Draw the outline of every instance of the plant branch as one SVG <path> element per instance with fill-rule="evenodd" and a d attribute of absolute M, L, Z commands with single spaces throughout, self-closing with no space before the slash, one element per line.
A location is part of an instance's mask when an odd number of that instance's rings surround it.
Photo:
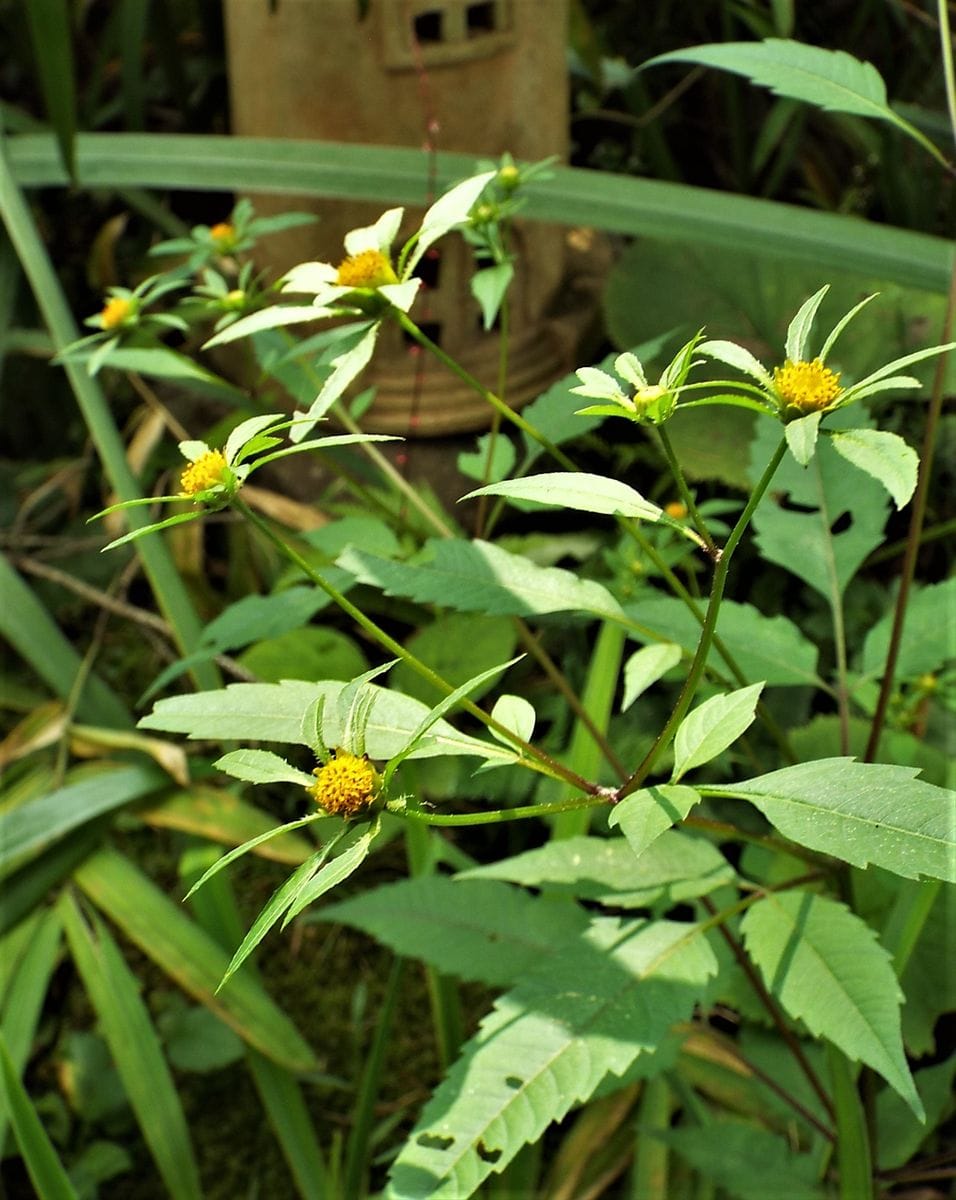
<path fill-rule="evenodd" d="M 718 556 L 718 549 L 698 510 L 672 446 L 666 427 L 662 424 L 656 428 L 666 460 L 683 502 L 697 531 L 702 538 L 711 557 L 716 560 Z"/>
<path fill-rule="evenodd" d="M 917 486 L 912 505 L 910 523 L 883 677 L 863 761 L 873 762 L 878 753 L 890 697 L 892 693 L 911 586 L 914 576 L 928 501 L 929 486 L 943 401 L 944 370 L 948 354 L 937 356 L 922 448 Z M 950 341 L 956 315 L 956 260 L 953 262 L 947 308 L 942 333 L 943 343 Z"/>
<path fill-rule="evenodd" d="M 782 438 L 732 532 L 717 562 L 708 606 L 696 652 L 682 690 L 668 720 L 642 762 L 616 794 L 615 801 L 619 801 L 641 787 L 660 755 L 670 743 L 692 702 L 706 663 L 712 643 L 731 558 L 786 451 L 786 440 Z"/>

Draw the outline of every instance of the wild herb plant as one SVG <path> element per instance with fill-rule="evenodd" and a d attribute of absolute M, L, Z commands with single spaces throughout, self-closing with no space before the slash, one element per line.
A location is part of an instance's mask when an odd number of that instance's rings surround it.
<path fill-rule="evenodd" d="M 299 787 L 311 812 L 252 839 L 217 860 L 192 886 L 195 892 L 242 854 L 276 836 L 321 823 L 322 843 L 276 891 L 236 950 L 220 984 L 223 989 L 273 926 L 288 923 L 350 876 L 403 826 L 452 827 L 536 819 L 552 823 L 553 839 L 537 849 L 444 875 L 427 874 L 372 890 L 320 911 L 373 933 L 400 954 L 506 989 L 456 1060 L 390 1169 L 389 1197 L 469 1196 L 576 1106 L 642 1081 L 658 1080 L 683 1103 L 677 1063 L 716 1010 L 733 1011 L 742 1024 L 727 1061 L 768 1083 L 795 1131 L 788 1145 L 776 1117 L 756 1127 L 732 1119 L 696 1124 L 692 1106 L 676 1131 L 658 1113 L 642 1136 L 672 1145 L 694 1165 L 713 1156 L 712 1177 L 739 1193 L 756 1153 L 778 1193 L 863 1195 L 875 1166 L 857 1076 L 870 1071 L 895 1121 L 926 1122 L 926 1099 L 906 1060 L 899 983 L 935 894 L 935 881 L 955 882 L 951 795 L 906 765 L 857 761 L 849 755 L 849 719 L 865 702 L 854 696 L 843 646 L 834 684 L 816 675 L 814 649 L 785 617 L 722 625 L 724 596 L 734 555 L 753 523 L 779 506 L 772 489 L 782 465 L 815 475 L 822 514 L 848 474 L 859 488 L 872 479 L 902 508 L 917 486 L 918 456 L 899 435 L 854 422 L 848 406 L 880 392 L 920 387 L 903 369 L 953 349 L 956 343 L 914 351 L 849 380 L 832 366 L 839 336 L 875 297 L 859 302 L 821 339 L 813 329 L 826 286 L 807 299 L 791 321 L 776 366 L 764 367 L 743 345 L 693 336 L 652 384 L 636 353 L 618 355 L 611 370 L 583 366 L 563 393 L 556 438 L 475 387 L 562 469 L 490 482 L 468 494 L 603 516 L 661 565 L 665 581 L 688 554 L 700 556 L 711 576 L 707 603 L 676 590 L 698 632 L 682 642 L 644 624 L 643 591 L 623 605 L 610 587 L 477 539 L 445 538 L 409 562 L 348 548 L 336 564 L 365 585 L 445 609 L 537 619 L 563 611 L 648 642 L 622 665 L 630 702 L 668 676 L 682 679 L 670 712 L 642 754 L 630 762 L 603 731 L 594 736 L 608 763 L 588 773 L 534 737 L 537 715 L 528 699 L 507 689 L 516 658 L 491 665 L 457 687 L 401 643 L 242 498 L 247 473 L 276 458 L 363 435 L 306 439 L 370 360 L 381 323 L 393 320 L 464 379 L 471 378 L 419 330 L 410 314 L 419 284 L 412 272 L 428 245 L 468 220 L 494 176 L 487 172 L 461 183 L 435 204 L 392 261 L 402 209 L 348 236 L 341 264 L 308 263 L 290 270 L 279 292 L 310 295 L 309 304 L 274 303 L 231 323 L 212 338 L 216 345 L 326 318 L 358 318 L 354 344 L 332 359 L 313 403 L 289 421 L 270 413 L 239 424 L 221 450 L 186 441 L 180 494 L 193 509 L 115 540 L 114 545 L 227 505 L 251 523 L 298 573 L 342 608 L 392 659 L 350 681 L 251 683 L 160 700 L 142 727 L 223 742 L 287 743 L 309 748 L 316 764 L 311 772 L 259 745 L 229 751 L 214 765 L 241 782 Z M 718 404 L 755 410 L 768 433 L 755 441 L 754 486 L 728 532 L 714 532 L 685 478 L 666 429 L 675 413 Z M 653 431 L 681 502 L 670 513 L 618 478 L 580 471 L 558 442 L 573 436 L 575 417 L 613 419 Z M 798 755 L 763 692 L 794 682 L 790 648 L 824 695 L 836 696 L 843 732 L 838 756 Z M 498 797 L 529 794 L 516 777 L 533 773 L 532 804 L 429 803 L 405 765 L 437 756 L 480 760 L 478 780 L 494 769 Z M 380 681 L 400 663 L 427 682 L 435 699 L 431 706 Z M 828 548 L 841 589 L 858 566 L 832 537 Z M 811 551 L 795 539 L 787 567 L 812 583 Z M 489 713 L 468 697 L 492 679 L 502 691 Z M 492 740 L 454 728 L 456 710 L 484 724 Z M 695 378 L 709 360 L 734 368 L 731 378 Z M 595 681 L 610 698 L 618 691 L 617 669 Z M 662 1103 L 647 1083 L 641 1118 Z M 348 1187 L 360 1186 L 361 1166 L 351 1162 Z M 576 409 L 577 395 L 600 402 Z"/>
<path fill-rule="evenodd" d="M 212 318 L 217 343 L 249 338 L 260 365 L 305 398 L 299 415 L 255 414 L 213 445 L 185 438 L 179 492 L 159 499 L 193 506 L 165 521 L 130 530 L 113 544 L 228 508 L 290 565 L 285 584 L 256 611 L 238 606 L 190 643 L 178 670 L 207 671 L 218 650 L 256 639 L 256 620 L 291 630 L 331 600 L 388 656 L 353 677 L 238 684 L 160 700 L 141 726 L 234 745 L 215 765 L 242 783 L 288 788 L 306 807 L 301 819 L 263 830 L 221 858 L 190 866 L 192 904 L 210 895 L 204 921 L 224 898 L 222 869 L 247 851 L 285 843 L 296 866 L 232 953 L 188 923 L 114 851 L 100 850 L 73 873 L 85 895 L 170 966 L 255 1049 L 249 1060 L 301 1188 L 353 1199 L 368 1191 L 374 1106 L 398 975 L 391 976 L 379 1031 L 357 1092 L 352 1134 L 326 1167 L 305 1135 L 276 1116 L 295 1093 L 276 1065 L 315 1069 L 307 1047 L 263 996 L 246 960 L 274 925 L 298 918 L 350 923 L 432 969 L 434 1022 L 450 1068 L 391 1164 L 388 1197 L 467 1197 L 502 1172 L 511 1191 L 580 1181 L 580 1145 L 597 1140 L 634 1195 L 678 1194 L 696 1178 L 736 1196 L 866 1197 L 897 1180 L 946 1115 L 954 1059 L 910 1066 L 936 1049 L 934 1023 L 946 1004 L 944 882 L 954 882 L 952 793 L 917 777 L 924 754 L 908 730 L 953 706 L 946 647 L 937 634 L 954 603 L 951 581 L 919 590 L 902 636 L 885 616 L 855 645 L 846 637 L 846 587 L 883 537 L 889 501 L 907 505 L 919 477 L 916 452 L 854 401 L 919 384 L 902 372 L 953 343 L 869 364 L 858 378 L 839 365 L 837 340 L 868 296 L 820 339 L 812 331 L 826 288 L 806 299 L 769 367 L 737 343 L 694 335 L 650 383 L 642 348 L 577 372 L 519 415 L 464 371 L 414 323 L 415 263 L 434 241 L 461 227 L 497 272 L 475 291 L 489 325 L 511 279 L 504 226 L 524 168 L 513 165 L 469 179 L 439 200 L 393 259 L 401 210 L 349 236 L 341 264 L 305 264 L 285 277 L 281 299 L 223 258 L 248 247 L 221 226 L 200 227 L 178 247 L 189 268 L 107 300 L 94 340 L 63 352 L 68 367 L 187 370 L 161 340 L 165 330 Z M 263 516 L 242 497 L 248 475 L 276 458 L 350 442 L 375 461 L 374 438 L 362 433 L 342 397 L 372 356 L 382 322 L 393 321 L 519 430 L 512 456 L 478 455 L 476 495 L 520 511 L 533 506 L 598 515 L 607 534 L 577 573 L 561 566 L 560 538 L 539 558 L 506 541 L 455 536 L 449 519 L 418 499 L 417 514 L 438 534 L 409 556 L 397 540 L 370 547 L 351 537 L 331 562 Z M 15 931 L 31 997 L 51 973 L 62 928 L 100 1018 L 121 1049 L 125 1084 L 171 1195 L 198 1195 L 196 1165 L 170 1151 L 189 1139 L 145 1006 L 105 924 L 67 891 L 54 911 Z M 716 405 L 756 413 L 746 501 L 700 501 L 667 426 Z M 832 671 L 794 619 L 733 598 L 732 564 L 745 547 L 823 596 L 833 621 Z M 139 765 L 46 795 L 14 829 L 13 878 L 33 904 L 45 883 L 16 873 L 45 842 L 41 826 L 65 800 L 100 816 L 159 786 Z M 660 505 L 617 477 L 577 470 L 570 443 L 605 420 L 656 447 L 678 500 Z M 72 1195 L 4 1050 L 0 1065 L 14 1130 L 43 1196 Z M 461 617 L 451 645 L 416 654 L 353 588 Z M 399 834 L 405 836 L 412 877 L 302 914 Z M 443 829 L 512 822 L 550 830 L 547 843 L 503 858 L 441 835 Z M 502 990 L 472 1039 L 456 1045 L 454 998 L 435 971 Z M 543 634 L 597 630 L 579 689 L 549 655 Z M 515 625 L 499 657 L 475 650 L 476 613 Z M 810 72 L 886 111 L 865 70 L 847 82 L 811 55 Z M 352 324 L 298 346 L 287 327 L 329 317 Z M 526 690 L 528 659 L 512 655 L 519 639 L 554 687 L 555 698 Z M 875 762 L 895 673 L 901 683 L 883 762 Z M 152 321 L 154 299 L 189 290 L 170 321 Z M 544 1160 L 541 1139 L 575 1108 L 575 1124 Z M 90 403 L 91 428 L 116 474 L 115 447 Z M 765 54 L 808 71 L 806 50 L 774 45 Z M 350 429 L 345 435 L 308 436 L 331 413 Z M 466 680 L 436 668 L 439 659 L 473 663 Z M 836 714 L 836 730 L 793 717 L 811 711 Z M 852 758 L 861 724 L 872 743 L 862 762 Z M 727 380 L 706 374 L 712 361 L 733 369 Z M 76 865 L 52 863 L 57 881 Z M 498 691 L 490 712 L 475 699 Z M 285 758 L 259 744 L 292 746 Z M 320 843 L 293 843 L 302 828 Z"/>

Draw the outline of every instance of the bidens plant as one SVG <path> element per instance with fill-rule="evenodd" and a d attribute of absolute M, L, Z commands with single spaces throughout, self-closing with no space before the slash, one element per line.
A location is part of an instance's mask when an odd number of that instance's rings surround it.
<path fill-rule="evenodd" d="M 853 429 L 842 412 L 850 403 L 918 383 L 901 369 L 952 348 L 940 345 L 898 358 L 855 379 L 831 365 L 837 336 L 869 300 L 852 308 L 818 347 L 810 339 L 823 287 L 792 317 L 779 363 L 770 369 L 737 343 L 690 337 L 659 373 L 646 370 L 651 355 L 628 350 L 603 367 L 583 367 L 519 416 L 428 340 L 413 321 L 417 262 L 438 237 L 461 225 L 496 274 L 476 295 L 481 307 L 506 304 L 512 261 L 504 228 L 518 176 L 485 171 L 441 197 L 396 253 L 402 209 L 347 235 L 342 262 L 301 264 L 280 281 L 281 300 L 235 320 L 208 344 L 273 335 L 282 367 L 292 326 L 353 317 L 352 342 L 291 419 L 271 413 L 242 422 L 220 448 L 188 440 L 177 500 L 194 505 L 151 530 L 230 505 L 294 571 L 295 588 L 319 590 L 389 661 L 348 678 L 278 679 L 159 700 L 143 727 L 238 745 L 214 764 L 238 782 L 282 788 L 306 811 L 223 854 L 192 888 L 280 834 L 306 828 L 320 842 L 273 893 L 236 950 L 219 986 L 235 986 L 234 974 L 272 928 L 296 920 L 399 834 L 405 836 L 414 876 L 357 893 L 309 916 L 351 924 L 445 975 L 480 981 L 500 993 L 473 1038 L 445 1040 L 452 1064 L 389 1167 L 388 1200 L 464 1200 L 578 1106 L 582 1145 L 601 1121 L 609 1095 L 628 1117 L 628 1155 L 673 1145 L 732 1196 L 754 1194 L 749 1154 L 758 1146 L 775 1194 L 822 1199 L 873 1177 L 859 1068 L 869 1071 L 877 1140 L 902 1121 L 918 1143 L 937 1084 L 910 1066 L 931 1033 L 904 1023 L 903 995 L 920 988 L 917 966 L 906 972 L 943 882 L 956 882 L 951 794 L 910 766 L 855 761 L 851 750 L 886 658 L 870 635 L 856 659 L 848 652 L 843 591 L 868 554 L 857 530 L 848 550 L 835 523 L 846 507 L 846 470 L 882 523 L 889 505 L 878 486 L 905 505 L 916 481 L 916 453 L 862 410 Z M 582 537 L 492 538 L 496 513 L 469 539 L 425 506 L 415 512 L 437 535 L 424 541 L 396 518 L 403 539 L 347 537 L 325 561 L 245 504 L 241 488 L 252 472 L 286 454 L 375 439 L 363 433 L 308 439 L 371 358 L 382 322 L 392 319 L 521 431 L 522 443 L 480 458 L 476 495 L 526 512 L 542 507 L 596 517 Z M 748 494 L 700 500 L 683 466 L 673 419 L 700 420 L 717 404 L 756 412 Z M 833 669 L 791 614 L 725 598 L 732 564 L 755 523 L 762 551 L 832 605 Z M 583 427 L 599 448 L 603 420 L 631 433 L 643 491 L 615 475 L 580 470 L 566 447 Z M 489 862 L 487 844 L 452 841 L 454 828 L 541 820 L 549 837 Z M 777 498 L 811 479 L 821 501 L 778 513 Z M 915 679 L 943 669 L 931 651 L 913 656 Z M 702 369 L 715 359 L 747 378 L 707 379 Z M 455 1023 L 436 1000 L 436 1022 L 446 1035 Z M 790 518 L 805 521 L 796 537 L 779 533 Z M 646 466 L 651 457 L 667 472 L 663 485 Z M 423 628 L 400 633 L 410 611 Z M 251 742 L 291 746 L 284 756 Z M 546 454 L 556 469 L 530 470 Z"/>

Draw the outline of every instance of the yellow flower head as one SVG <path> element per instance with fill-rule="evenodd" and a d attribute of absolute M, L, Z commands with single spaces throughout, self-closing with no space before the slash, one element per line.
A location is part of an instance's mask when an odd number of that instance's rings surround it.
<path fill-rule="evenodd" d="M 339 748 L 327 763 L 313 770 L 317 780 L 308 790 L 322 809 L 332 815 L 350 818 L 371 805 L 375 799 L 379 781 L 377 774 L 366 758 L 358 756 Z"/>
<path fill-rule="evenodd" d="M 189 464 L 181 474 L 181 488 L 183 496 L 193 496 L 221 482 L 223 473 L 228 465 L 224 454 L 218 450 L 205 452 L 195 461 Z"/>
<path fill-rule="evenodd" d="M 354 288 L 374 288 L 397 283 L 398 279 L 387 256 L 379 250 L 367 249 L 342 261 L 338 266 L 336 281 L 339 286 Z"/>
<path fill-rule="evenodd" d="M 117 328 L 134 312 L 134 306 L 131 301 L 122 297 L 111 297 L 105 304 L 100 314 L 103 330 L 112 330 Z"/>
<path fill-rule="evenodd" d="M 235 240 L 235 228 L 228 222 L 219 222 L 211 227 L 209 232 L 211 238 L 217 245 L 221 249 L 230 249 Z"/>
<path fill-rule="evenodd" d="M 675 519 L 681 520 L 687 517 L 687 507 L 682 501 L 671 501 L 665 506 L 664 510 L 667 515 Z"/>
<path fill-rule="evenodd" d="M 785 407 L 794 407 L 804 414 L 827 410 L 844 390 L 839 385 L 840 374 L 826 367 L 820 359 L 793 362 L 788 359 L 783 366 L 774 369 L 774 386 Z"/>

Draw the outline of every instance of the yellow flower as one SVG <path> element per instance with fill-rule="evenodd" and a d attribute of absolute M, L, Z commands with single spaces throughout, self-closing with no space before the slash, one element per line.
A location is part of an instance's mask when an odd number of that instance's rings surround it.
<path fill-rule="evenodd" d="M 672 518 L 680 520 L 686 518 L 687 514 L 687 507 L 682 501 L 671 501 L 664 508 L 665 513 Z"/>
<path fill-rule="evenodd" d="M 821 359 L 817 358 L 810 361 L 786 361 L 783 367 L 777 367 L 774 371 L 774 383 L 775 389 L 784 407 L 793 407 L 805 414 L 827 410 L 844 390 L 839 385 L 840 374 L 825 366 Z"/>
<path fill-rule="evenodd" d="M 228 249 L 232 247 L 235 239 L 235 228 L 228 222 L 219 222 L 211 227 L 209 231 L 210 236 L 220 249 Z"/>
<path fill-rule="evenodd" d="M 212 487 L 222 481 L 222 475 L 228 464 L 224 454 L 218 450 L 207 452 L 188 465 L 181 475 L 181 483 L 182 495 L 193 496 Z"/>
<path fill-rule="evenodd" d="M 328 763 L 314 769 L 317 781 L 308 790 L 322 809 L 330 814 L 350 818 L 371 805 L 375 799 L 379 777 L 366 758 L 357 756 L 346 750 L 338 749 Z"/>
<path fill-rule="evenodd" d="M 381 251 L 374 249 L 366 249 L 343 260 L 337 268 L 336 282 L 339 286 L 351 288 L 375 288 L 399 282 L 388 257 Z"/>
<path fill-rule="evenodd" d="M 127 299 L 115 296 L 106 301 L 100 315 L 103 330 L 110 330 L 118 328 L 131 314 L 134 310 L 134 305 Z"/>

